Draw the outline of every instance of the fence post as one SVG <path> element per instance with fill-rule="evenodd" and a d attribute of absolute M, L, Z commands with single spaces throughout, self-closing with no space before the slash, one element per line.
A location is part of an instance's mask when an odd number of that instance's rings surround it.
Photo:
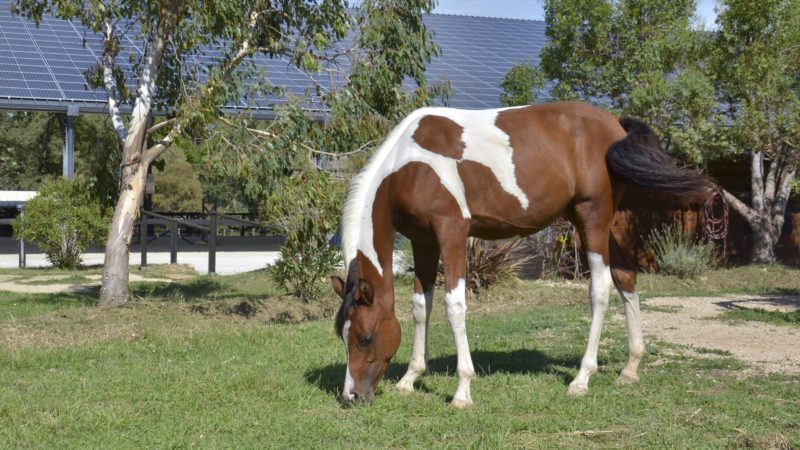
<path fill-rule="evenodd" d="M 24 239 L 19 239 L 19 249 L 18 268 L 26 268 L 26 250 L 25 243 Z M 19 218 L 21 219 L 25 212 L 23 205 L 18 207 L 19 213 Z"/>
<path fill-rule="evenodd" d="M 141 258 L 140 267 L 146 267 L 147 263 L 147 215 L 143 209 L 141 213 L 140 230 L 140 246 Z"/>
<path fill-rule="evenodd" d="M 177 222 L 171 222 L 170 241 L 170 264 L 177 264 L 178 239 L 178 226 Z"/>
<path fill-rule="evenodd" d="M 208 270 L 209 274 L 215 274 L 216 256 L 216 249 L 217 227 L 217 211 L 216 204 L 215 202 L 210 212 L 210 218 L 209 251 L 209 255 Z"/>

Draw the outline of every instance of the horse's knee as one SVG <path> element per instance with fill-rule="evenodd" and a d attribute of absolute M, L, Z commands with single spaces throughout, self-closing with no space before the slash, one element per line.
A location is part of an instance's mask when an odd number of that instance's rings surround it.
<path fill-rule="evenodd" d="M 424 294 L 418 293 L 414 293 L 412 300 L 412 314 L 413 318 L 416 323 L 421 323 L 427 321 L 427 302 Z"/>

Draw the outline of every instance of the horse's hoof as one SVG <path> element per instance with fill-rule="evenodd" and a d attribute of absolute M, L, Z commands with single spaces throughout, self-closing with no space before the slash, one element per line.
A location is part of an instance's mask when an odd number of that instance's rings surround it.
<path fill-rule="evenodd" d="M 395 389 L 401 394 L 409 394 L 414 392 L 414 389 L 413 384 L 409 383 L 404 383 L 402 380 L 395 385 Z"/>
<path fill-rule="evenodd" d="M 583 396 L 588 393 L 588 386 L 572 385 L 570 385 L 567 391 L 567 395 L 572 396 Z"/>
<path fill-rule="evenodd" d="M 621 373 L 614 383 L 617 385 L 628 385 L 637 383 L 639 380 L 638 376 Z"/>
<path fill-rule="evenodd" d="M 458 409 L 464 409 L 473 405 L 473 401 L 470 399 L 463 400 L 461 399 L 453 399 L 450 405 Z"/>

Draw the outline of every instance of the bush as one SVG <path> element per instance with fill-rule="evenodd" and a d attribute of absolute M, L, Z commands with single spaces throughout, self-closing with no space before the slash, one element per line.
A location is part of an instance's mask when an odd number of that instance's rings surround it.
<path fill-rule="evenodd" d="M 570 222 L 562 218 L 558 218 L 547 227 L 525 239 L 527 252 L 532 255 L 531 259 L 539 263 L 533 268 L 538 271 L 541 278 L 578 280 L 586 276 L 588 269 L 581 256 L 577 242 L 576 229 Z"/>
<path fill-rule="evenodd" d="M 525 243 L 523 239 L 499 241 L 489 241 L 476 238 L 469 238 L 467 245 L 467 260 L 466 287 L 468 291 L 477 294 L 494 285 L 517 275 L 517 271 L 525 264 L 530 261 L 531 257 L 525 250 Z M 439 284 L 443 283 L 444 277 L 443 264 L 439 263 Z"/>
<path fill-rule="evenodd" d="M 81 256 L 90 245 L 100 243 L 106 236 L 109 220 L 109 211 L 98 204 L 88 200 L 86 190 L 78 182 L 61 178 L 44 184 L 36 197 L 29 202 L 24 214 L 14 224 L 14 233 L 16 238 L 31 241 L 41 249 L 54 267 L 70 269 L 78 267 L 81 263 Z"/>
<path fill-rule="evenodd" d="M 332 179 L 330 175 L 315 170 L 311 170 L 282 180 L 270 196 L 261 210 L 261 217 L 275 227 L 277 232 L 285 236 L 286 241 L 281 250 L 281 258 L 269 270 L 270 275 L 275 282 L 290 294 L 305 300 L 318 297 L 328 285 L 320 282 L 333 272 L 340 260 L 339 251 L 330 245 L 330 239 L 339 227 L 341 203 L 344 199 L 344 191 L 341 184 Z"/>
<path fill-rule="evenodd" d="M 520 239 L 501 241 L 488 241 L 475 238 L 471 238 L 468 243 L 467 256 L 467 289 L 474 293 L 478 293 L 502 281 L 515 276 L 520 267 L 531 259 L 530 255 L 524 253 L 524 240 Z"/>
<path fill-rule="evenodd" d="M 713 267 L 715 263 L 715 252 L 712 244 L 701 242 L 691 234 L 684 232 L 678 225 L 667 225 L 652 231 L 649 236 L 649 246 L 655 257 L 660 272 L 665 274 L 672 275 L 682 278 L 693 278 Z"/>

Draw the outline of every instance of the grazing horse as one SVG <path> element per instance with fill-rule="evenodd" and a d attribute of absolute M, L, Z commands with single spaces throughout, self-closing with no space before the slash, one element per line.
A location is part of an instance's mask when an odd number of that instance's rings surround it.
<path fill-rule="evenodd" d="M 487 110 L 464 110 L 445 108 L 422 108 L 411 113 L 392 132 L 351 184 L 343 213 L 342 242 L 346 279 L 332 277 L 333 288 L 343 300 L 336 318 L 336 328 L 346 347 L 347 365 L 342 399 L 345 405 L 356 400 L 370 401 L 400 343 L 400 328 L 394 310 L 392 251 L 397 231 L 411 240 L 414 262 L 414 290 L 412 304 L 414 335 L 409 370 L 396 385 L 400 391 L 413 391 L 413 382 L 426 370 L 428 324 L 440 256 L 444 267 L 445 309 L 454 334 L 459 383 L 451 403 L 457 407 L 471 405 L 470 382 L 475 375 L 466 332 L 465 282 L 467 238 L 500 239 L 528 235 L 544 228 L 557 217 L 565 217 L 576 226 L 588 258 L 590 273 L 589 293 L 592 315 L 587 348 L 568 394 L 586 394 L 591 375 L 597 370 L 597 350 L 612 283 L 623 297 L 627 323 L 629 359 L 617 382 L 629 384 L 638 380 L 638 366 L 645 350 L 641 331 L 635 267 L 628 264 L 610 234 L 615 209 L 626 185 L 669 200 L 686 203 L 705 200 L 711 191 L 711 183 L 699 173 L 680 167 L 661 150 L 657 137 L 645 123 L 632 119 L 622 119 L 589 105 L 574 102 Z"/>

